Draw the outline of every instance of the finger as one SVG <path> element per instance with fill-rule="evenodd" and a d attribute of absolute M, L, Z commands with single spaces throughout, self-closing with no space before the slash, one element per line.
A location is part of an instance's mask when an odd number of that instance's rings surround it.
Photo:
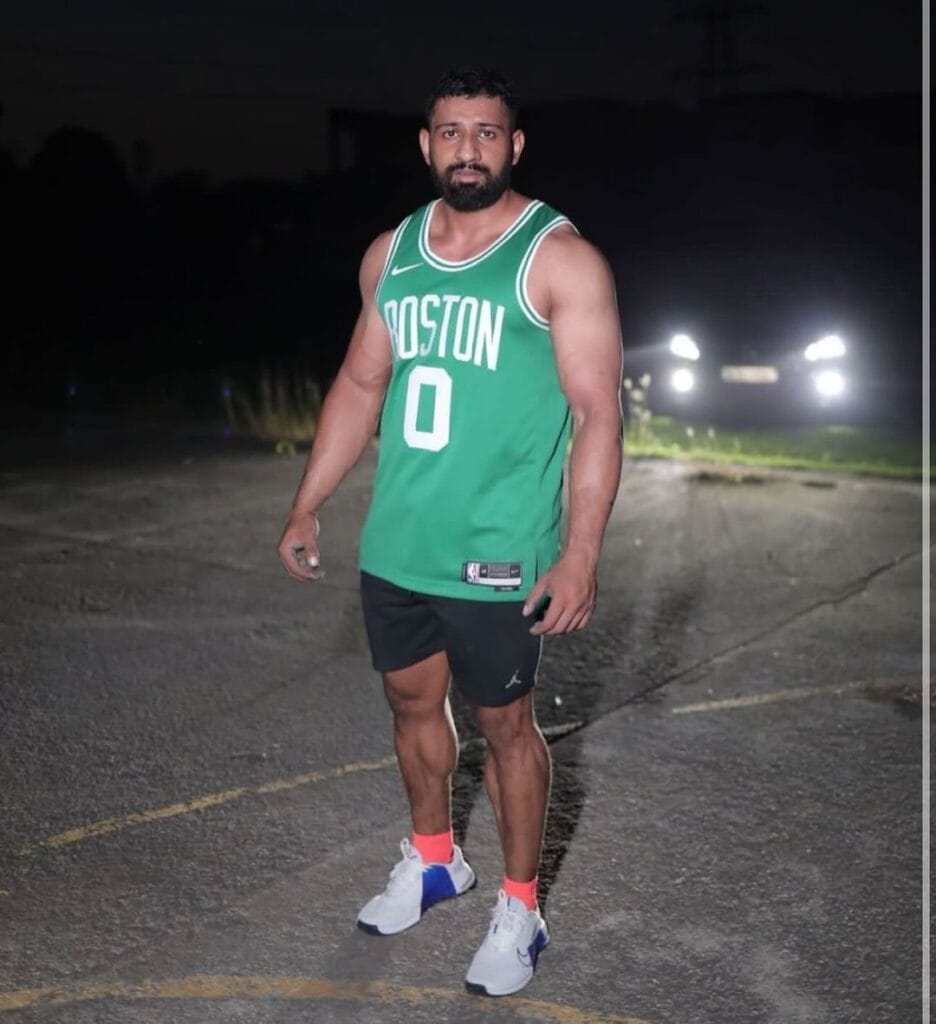
<path fill-rule="evenodd" d="M 529 631 L 532 635 L 542 635 L 554 632 L 555 625 L 562 615 L 564 610 L 562 605 L 553 597 L 546 612 L 541 620 L 535 623 Z"/>
<path fill-rule="evenodd" d="M 585 627 L 590 617 L 590 610 L 585 609 L 572 619 L 568 628 L 568 632 L 579 631 Z"/>
<path fill-rule="evenodd" d="M 594 612 L 596 605 L 595 598 L 591 597 L 582 603 L 580 611 L 571 625 L 569 629 L 576 630 L 583 629 L 589 622 Z"/>
<path fill-rule="evenodd" d="M 530 592 L 524 604 L 522 611 L 523 616 L 526 617 L 534 613 L 538 606 L 544 602 L 546 598 L 547 577 L 543 577 L 537 583 Z"/>
<path fill-rule="evenodd" d="M 557 620 L 549 632 L 554 635 L 564 634 L 570 631 L 571 624 L 577 613 L 577 609 L 573 608 L 564 611 Z"/>
<path fill-rule="evenodd" d="M 306 581 L 319 579 L 324 576 L 324 572 L 320 567 L 320 560 L 318 550 L 314 544 L 307 545 L 295 542 L 287 546 L 287 551 L 283 561 L 288 573 L 298 579 Z"/>
<path fill-rule="evenodd" d="M 325 570 L 320 568 L 311 568 L 304 570 L 294 569 L 287 567 L 287 571 L 290 576 L 295 579 L 302 582 L 308 582 L 317 581 L 325 578 L 326 574 Z"/>
<path fill-rule="evenodd" d="M 293 562 L 292 559 L 287 558 L 282 560 L 285 569 L 289 576 L 302 582 L 309 582 L 313 577 L 310 569 L 300 567 Z"/>
<path fill-rule="evenodd" d="M 583 616 L 586 622 L 591 610 L 591 605 L 586 601 L 570 602 L 567 607 L 563 607 L 547 632 L 553 635 L 565 634 L 577 630 L 583 626 Z"/>
<path fill-rule="evenodd" d="M 559 628 L 555 631 L 558 633 L 570 633 L 577 630 L 583 614 L 582 610 L 578 610 L 573 612 L 567 617 L 565 621 L 559 623 Z"/>

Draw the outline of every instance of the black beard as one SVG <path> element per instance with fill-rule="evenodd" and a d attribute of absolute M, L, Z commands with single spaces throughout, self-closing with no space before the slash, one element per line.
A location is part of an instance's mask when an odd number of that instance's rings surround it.
<path fill-rule="evenodd" d="M 488 169 L 477 164 L 464 164 L 452 165 L 440 174 L 432 164 L 429 168 L 433 184 L 441 198 L 456 211 L 463 212 L 477 211 L 493 205 L 504 193 L 510 185 L 512 167 L 508 160 L 499 175 L 492 175 Z M 477 183 L 456 183 L 452 177 L 457 171 L 469 169 L 483 174 L 483 180 Z"/>

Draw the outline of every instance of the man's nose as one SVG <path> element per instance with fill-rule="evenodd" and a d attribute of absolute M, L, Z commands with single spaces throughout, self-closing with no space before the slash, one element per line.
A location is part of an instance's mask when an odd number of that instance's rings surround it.
<path fill-rule="evenodd" d="M 459 162 L 464 163 L 469 163 L 476 162 L 480 157 L 480 150 L 477 138 L 473 134 L 467 133 L 460 137 L 457 149 L 456 156 Z"/>

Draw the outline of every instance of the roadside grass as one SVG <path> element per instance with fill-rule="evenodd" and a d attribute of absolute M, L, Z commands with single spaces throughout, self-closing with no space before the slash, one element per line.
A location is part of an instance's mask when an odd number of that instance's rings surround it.
<path fill-rule="evenodd" d="M 625 434 L 625 455 L 634 458 L 661 458 L 842 472 L 913 479 L 922 477 L 922 439 L 890 432 L 851 426 L 827 426 L 778 430 L 742 430 L 683 422 L 669 417 L 652 416 L 629 424 Z"/>
<path fill-rule="evenodd" d="M 308 444 L 314 435 L 322 404 L 322 392 L 319 383 L 310 376 L 266 369 L 261 374 L 254 388 L 229 384 L 225 386 L 223 394 L 227 423 L 232 432 L 239 436 L 275 442 L 277 454 L 295 454 L 296 444 Z"/>
<path fill-rule="evenodd" d="M 913 479 L 922 477 L 922 438 L 852 426 L 833 425 L 785 430 L 743 430 L 685 422 L 670 417 L 654 416 L 647 410 L 630 420 L 625 433 L 624 448 L 626 458 L 658 458 L 754 466 L 830 471 Z M 274 443 L 277 454 L 293 454 L 313 439 L 322 404 L 322 388 L 311 375 L 267 369 L 261 372 L 253 388 L 229 384 L 223 391 L 228 427 L 236 435 Z"/>

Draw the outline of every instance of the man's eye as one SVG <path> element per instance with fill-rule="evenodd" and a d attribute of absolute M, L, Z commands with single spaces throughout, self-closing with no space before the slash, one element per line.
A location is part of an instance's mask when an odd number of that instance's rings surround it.
<path fill-rule="evenodd" d="M 489 129 L 485 129 L 480 132 L 481 138 L 489 140 L 495 138 L 495 132 Z"/>

